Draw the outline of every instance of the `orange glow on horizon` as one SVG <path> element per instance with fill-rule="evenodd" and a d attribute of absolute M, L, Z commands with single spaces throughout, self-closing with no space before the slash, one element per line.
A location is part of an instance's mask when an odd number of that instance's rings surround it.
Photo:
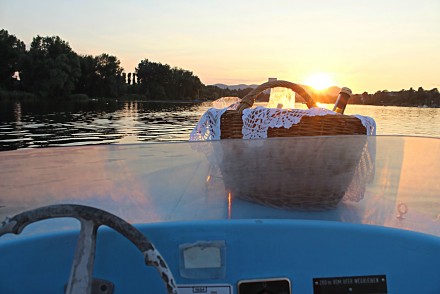
<path fill-rule="evenodd" d="M 303 83 L 309 86 L 310 86 L 319 91 L 326 89 L 333 85 L 334 85 L 334 83 L 329 75 L 325 73 L 317 73 L 310 75 Z"/>

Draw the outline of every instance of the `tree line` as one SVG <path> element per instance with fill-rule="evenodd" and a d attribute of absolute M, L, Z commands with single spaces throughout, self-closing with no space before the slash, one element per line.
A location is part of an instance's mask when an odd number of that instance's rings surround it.
<path fill-rule="evenodd" d="M 352 95 L 349 101 L 350 104 L 372 105 L 391 106 L 402 106 L 415 107 L 419 106 L 440 107 L 440 94 L 438 89 L 434 88 L 430 90 L 425 90 L 420 86 L 417 91 L 412 88 L 408 90 L 403 89 L 399 91 L 386 91 L 388 90 L 378 91 L 373 94 L 369 94 L 368 92 L 364 92 L 361 94 L 356 94 Z M 325 91 L 313 92 L 313 90 L 307 89 L 310 94 L 314 99 L 316 101 L 324 103 L 332 104 L 336 103 L 337 95 L 333 88 L 332 94 Z"/>
<path fill-rule="evenodd" d="M 117 57 L 104 53 L 97 56 L 76 54 L 67 41 L 62 40 L 59 36 L 34 37 L 28 50 L 23 41 L 19 40 L 16 36 L 9 34 L 7 30 L 0 29 L 0 99 L 2 93 L 17 90 L 33 94 L 39 97 L 49 99 L 59 99 L 80 95 L 96 98 L 103 97 L 113 98 L 122 97 L 134 97 L 138 99 L 178 100 L 215 99 L 226 96 L 243 97 L 253 89 L 249 88 L 238 90 L 224 89 L 211 85 L 204 85 L 197 76 L 190 71 L 145 59 L 141 60 L 133 72 L 126 73 L 121 66 L 120 61 Z M 353 95 L 349 103 L 358 104 L 412 106 L 421 106 L 440 107 L 440 95 L 438 89 L 425 90 L 419 86 L 417 91 L 410 89 L 397 92 L 379 91 L 373 94 L 364 93 Z M 327 103 L 335 103 L 336 97 L 327 93 L 310 93 L 316 101 Z M 262 94 L 259 100 L 268 100 L 268 94 Z"/>
<path fill-rule="evenodd" d="M 412 88 L 408 90 L 403 90 L 391 92 L 386 90 L 382 91 L 378 91 L 374 94 L 370 94 L 366 92 L 359 94 L 353 95 L 349 103 L 358 104 L 376 105 L 395 106 L 419 106 L 436 107 L 440 107 L 440 94 L 438 89 L 434 88 L 430 90 L 425 90 L 420 86 L 417 91 Z"/>
<path fill-rule="evenodd" d="M 202 84 L 199 78 L 190 71 L 145 59 L 140 61 L 134 72 L 126 73 L 121 66 L 120 61 L 117 57 L 104 53 L 97 56 L 76 54 L 67 41 L 62 40 L 59 36 L 37 36 L 33 39 L 28 50 L 23 42 L 3 29 L 0 32 L 0 89 L 4 91 L 18 90 L 34 94 L 39 97 L 53 99 L 70 97 L 74 94 L 84 94 L 90 97 L 107 97 L 114 98 L 135 93 L 137 98 L 154 99 L 186 99 L 193 100 L 210 94 L 209 88 Z"/>

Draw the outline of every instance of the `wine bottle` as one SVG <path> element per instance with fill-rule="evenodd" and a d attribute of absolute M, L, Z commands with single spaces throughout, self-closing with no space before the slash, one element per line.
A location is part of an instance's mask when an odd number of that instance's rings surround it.
<path fill-rule="evenodd" d="M 343 114 L 345 110 L 346 106 L 348 102 L 351 97 L 352 92 L 349 88 L 345 87 L 344 87 L 342 88 L 341 88 L 340 92 L 334 107 L 333 110 L 334 111 L 338 113 Z"/>

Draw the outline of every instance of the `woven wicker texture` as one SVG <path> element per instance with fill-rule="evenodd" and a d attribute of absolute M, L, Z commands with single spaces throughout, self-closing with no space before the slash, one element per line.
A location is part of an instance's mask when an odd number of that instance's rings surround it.
<path fill-rule="evenodd" d="M 303 117 L 299 123 L 294 125 L 290 128 L 268 128 L 268 137 L 288 137 L 299 136 L 348 135 L 367 134 L 367 130 L 359 119 L 351 116 L 343 115 L 328 115 L 324 116 L 317 116 Z M 285 87 L 291 89 L 305 99 L 309 108 L 316 107 L 316 103 L 304 89 L 298 85 L 287 81 L 271 81 L 263 84 L 256 88 L 243 98 L 238 109 L 239 110 L 229 110 L 224 113 L 221 118 L 220 128 L 221 132 L 221 139 L 238 138 L 242 138 L 242 130 L 243 126 L 242 115 L 242 111 L 247 108 L 252 106 L 257 96 L 263 91 L 270 88 L 279 87 Z"/>
<path fill-rule="evenodd" d="M 362 156 L 369 156 L 366 146 L 367 136 L 353 136 L 349 146 L 345 146 L 344 142 L 331 137 L 312 138 L 306 143 L 307 138 L 299 138 L 299 140 L 290 140 L 276 139 L 276 144 L 262 140 L 249 140 L 249 148 L 245 149 L 239 144 L 235 145 L 230 142 L 222 145 L 223 157 L 220 166 L 226 188 L 230 191 L 232 196 L 245 200 L 273 207 L 289 209 L 318 211 L 331 209 L 335 208 L 344 196 L 348 187 L 352 181 Z"/>
<path fill-rule="evenodd" d="M 365 148 L 366 136 L 356 136 L 349 149 L 334 137 L 323 137 L 319 140 L 313 139 L 313 145 L 303 144 L 297 144 L 291 140 L 282 140 L 265 148 L 258 148 L 258 144 L 250 143 L 255 147 L 250 150 L 235 147 L 230 144 L 225 144 L 223 151 L 223 159 L 220 166 L 226 186 L 235 197 L 269 206 L 301 210 L 325 210 L 335 208 L 344 196 L 352 180 L 362 156 L 369 151 Z M 322 136 L 343 135 L 367 135 L 367 130 L 358 118 L 350 116 L 339 115 L 307 116 L 302 117 L 299 123 L 293 125 L 289 128 L 268 128 L 267 137 Z M 252 106 L 257 96 L 264 90 L 275 87 L 285 87 L 293 90 L 304 98 L 309 108 L 316 107 L 316 103 L 305 90 L 296 84 L 284 81 L 273 81 L 262 84 L 242 99 L 238 110 L 227 110 L 221 117 L 220 129 L 222 139 L 242 138 L 243 121 L 242 116 L 243 110 Z M 265 140 L 258 143 L 265 145 Z"/>

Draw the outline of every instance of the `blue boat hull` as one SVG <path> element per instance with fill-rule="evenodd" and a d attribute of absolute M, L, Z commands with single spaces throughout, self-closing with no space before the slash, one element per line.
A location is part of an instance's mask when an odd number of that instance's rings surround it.
<path fill-rule="evenodd" d="M 259 280 L 288 279 L 292 293 L 336 293 L 338 282 L 347 289 L 352 288 L 351 293 L 372 293 L 360 291 L 373 287 L 379 277 L 383 280 L 379 286 L 386 289 L 387 293 L 439 293 L 440 281 L 438 277 L 438 265 L 440 261 L 440 239 L 434 236 L 410 231 L 375 226 L 323 221 L 279 220 L 255 220 L 243 220 L 155 223 L 137 226 L 156 246 L 165 258 L 180 288 L 184 291 L 195 291 L 219 287 L 225 291 L 220 293 L 238 293 L 239 281 Z M 62 293 L 68 279 L 78 233 L 71 231 L 62 233 L 21 239 L 19 236 L 1 244 L 0 293 Z M 156 270 L 145 265 L 142 255 L 132 244 L 112 230 L 105 228 L 99 230 L 94 273 L 94 278 L 104 279 L 114 284 L 114 293 L 166 293 L 165 288 Z M 184 252 L 189 248 L 196 248 L 190 255 Z"/>

